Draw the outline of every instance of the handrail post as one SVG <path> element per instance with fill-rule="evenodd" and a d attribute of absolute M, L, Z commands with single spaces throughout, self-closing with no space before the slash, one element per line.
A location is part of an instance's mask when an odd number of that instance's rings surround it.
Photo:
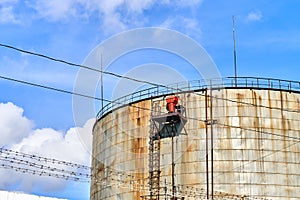
<path fill-rule="evenodd" d="M 281 89 L 281 80 L 279 80 L 279 89 Z"/>

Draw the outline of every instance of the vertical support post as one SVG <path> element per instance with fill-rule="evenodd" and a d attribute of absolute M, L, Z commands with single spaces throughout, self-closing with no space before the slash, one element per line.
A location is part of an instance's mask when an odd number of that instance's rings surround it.
<path fill-rule="evenodd" d="M 165 188 L 164 186 L 165 192 L 165 200 L 167 200 L 167 183 L 165 178 Z"/>
<path fill-rule="evenodd" d="M 208 162 L 208 98 L 207 89 L 206 87 L 205 94 L 205 120 L 206 136 L 206 185 L 207 195 L 206 199 L 209 199 L 209 172 L 208 165 L 209 167 Z"/>
<path fill-rule="evenodd" d="M 175 136 L 174 131 L 174 124 L 172 124 L 172 200 L 175 200 L 175 170 L 174 155 L 174 134 Z"/>
<path fill-rule="evenodd" d="M 213 126 L 214 122 L 213 117 L 213 106 L 212 85 L 212 81 L 210 81 L 210 117 L 211 133 L 211 192 L 212 200 L 214 199 L 214 190 L 213 173 Z"/>

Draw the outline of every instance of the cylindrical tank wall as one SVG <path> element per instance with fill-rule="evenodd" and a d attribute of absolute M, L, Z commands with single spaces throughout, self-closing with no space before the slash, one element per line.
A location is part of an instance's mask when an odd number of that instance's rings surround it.
<path fill-rule="evenodd" d="M 176 195 L 188 199 L 204 199 L 206 191 L 206 175 L 213 172 L 214 192 L 215 199 L 242 199 L 242 195 L 250 199 L 255 198 L 278 199 L 300 199 L 300 172 L 299 168 L 300 144 L 300 95 L 296 93 L 270 90 L 240 89 L 224 89 L 219 91 L 213 90 L 212 107 L 209 98 L 205 98 L 206 90 L 195 93 L 187 93 L 179 94 L 180 101 L 186 108 L 187 123 L 181 135 L 175 138 L 174 142 L 175 148 L 175 175 Z M 93 149 L 91 195 L 91 200 L 118 199 L 141 199 L 149 194 L 148 183 L 148 154 L 151 106 L 153 101 L 158 101 L 164 112 L 165 106 L 164 98 L 153 98 L 122 107 L 108 114 L 96 122 L 93 132 Z M 171 138 L 163 138 L 161 142 L 161 176 L 160 181 L 162 200 L 171 193 Z M 211 125 L 206 126 L 206 113 L 208 121 L 215 120 L 213 126 L 213 150 L 209 145 L 209 167 L 207 172 L 206 165 L 206 131 L 211 134 Z M 213 152 L 213 170 L 211 168 L 211 152 Z M 214 113 L 210 118 L 210 107 Z M 206 95 L 210 95 L 209 89 Z M 209 178 L 209 184 L 213 181 Z M 209 193 L 212 188 L 210 184 Z"/>

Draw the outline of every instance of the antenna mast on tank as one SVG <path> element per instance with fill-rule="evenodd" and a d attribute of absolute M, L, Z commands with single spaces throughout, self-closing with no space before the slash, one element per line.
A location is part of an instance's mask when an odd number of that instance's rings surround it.
<path fill-rule="evenodd" d="M 235 37 L 234 22 L 234 16 L 232 16 L 232 30 L 233 34 L 234 50 L 234 75 L 235 85 L 237 88 L 237 73 L 236 58 L 236 41 Z"/>
<path fill-rule="evenodd" d="M 101 107 L 103 110 L 104 104 L 104 99 L 103 101 L 104 97 L 103 87 L 104 89 L 103 84 L 103 71 L 102 56 L 102 52 L 100 58 L 101 59 L 100 63 L 101 61 L 101 71 L 100 69 L 101 73 L 101 78 L 100 76 L 101 80 Z"/>

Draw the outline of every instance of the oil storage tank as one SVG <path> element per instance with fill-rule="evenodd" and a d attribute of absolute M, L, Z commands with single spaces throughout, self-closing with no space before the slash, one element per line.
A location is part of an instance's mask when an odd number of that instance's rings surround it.
<path fill-rule="evenodd" d="M 164 87 L 159 86 L 145 89 L 123 97 L 103 107 L 98 114 L 93 130 L 92 175 L 90 200 L 131 199 L 261 199 L 300 199 L 300 82 L 274 79 L 247 77 L 238 78 L 226 78 L 216 81 L 194 81 L 174 86 Z"/>

